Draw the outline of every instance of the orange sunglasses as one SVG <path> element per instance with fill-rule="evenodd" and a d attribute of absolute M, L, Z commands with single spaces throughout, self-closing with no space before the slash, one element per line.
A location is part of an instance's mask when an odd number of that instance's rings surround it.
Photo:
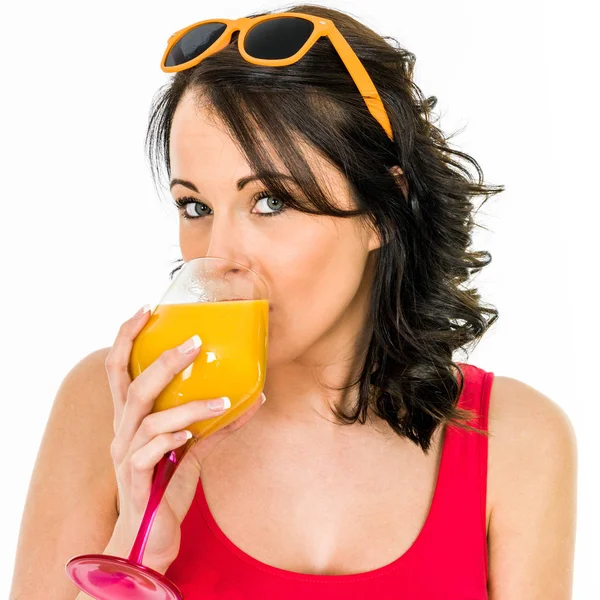
<path fill-rule="evenodd" d="M 393 137 L 390 122 L 382 101 L 369 75 L 358 57 L 331 20 L 302 13 L 284 12 L 251 18 L 203 20 L 178 31 L 170 37 L 161 61 L 161 69 L 165 72 L 175 72 L 191 68 L 228 45 L 234 32 L 239 30 L 238 49 L 243 58 L 253 64 L 265 66 L 285 66 L 295 63 L 305 55 L 319 38 L 327 36 L 338 53 L 364 99 L 370 113 L 382 126 L 389 138 L 393 141 Z"/>

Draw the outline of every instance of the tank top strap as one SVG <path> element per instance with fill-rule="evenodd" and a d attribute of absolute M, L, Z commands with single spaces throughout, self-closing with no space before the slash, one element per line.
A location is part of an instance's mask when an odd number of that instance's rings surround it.
<path fill-rule="evenodd" d="M 462 540 L 462 551 L 469 556 L 472 562 L 481 557 L 486 582 L 488 575 L 488 554 L 486 528 L 486 509 L 488 454 L 488 437 L 475 431 L 468 431 L 453 425 L 446 427 L 443 455 L 444 463 L 439 474 L 436 512 L 432 516 L 435 522 L 431 529 L 439 540 Z M 459 407 L 474 412 L 473 418 L 467 421 L 468 425 L 488 432 L 489 401 L 494 374 L 476 366 L 466 363 L 458 363 L 464 378 L 464 387 L 458 402 Z"/>

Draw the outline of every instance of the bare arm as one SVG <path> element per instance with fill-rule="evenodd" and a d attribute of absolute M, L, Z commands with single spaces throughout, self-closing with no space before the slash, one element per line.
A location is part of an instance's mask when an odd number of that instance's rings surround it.
<path fill-rule="evenodd" d="M 58 390 L 40 446 L 31 479 L 21 523 L 10 595 L 10 600 L 71 600 L 87 598 L 67 577 L 64 567 L 69 558 L 79 553 L 108 553 L 109 542 L 117 555 L 124 551 L 115 540 L 111 540 L 118 515 L 116 504 L 117 489 L 116 478 L 110 452 L 110 445 L 113 438 L 113 405 L 104 362 L 109 349 L 102 349 L 88 355 L 71 369 Z"/>
<path fill-rule="evenodd" d="M 561 407 L 537 390 L 518 380 L 505 377 L 496 377 L 490 403 L 490 429 L 494 435 L 493 447 L 499 450 L 493 462 L 495 471 L 492 475 L 496 481 L 502 482 L 493 501 L 490 521 L 489 546 L 490 567 L 489 600 L 571 600 L 575 543 L 577 458 L 576 438 L 571 422 Z"/>

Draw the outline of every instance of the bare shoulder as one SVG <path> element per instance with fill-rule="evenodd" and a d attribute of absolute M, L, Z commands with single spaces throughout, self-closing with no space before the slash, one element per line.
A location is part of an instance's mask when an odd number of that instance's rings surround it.
<path fill-rule="evenodd" d="M 576 435 L 570 418 L 558 403 L 539 390 L 517 379 L 504 376 L 494 376 L 489 405 L 488 502 L 490 509 L 488 539 L 490 562 L 490 589 L 495 600 L 530 598 L 569 598 L 575 534 L 577 451 Z M 556 596 L 557 588 L 565 591 Z"/>
<path fill-rule="evenodd" d="M 113 413 L 111 393 L 105 366 L 106 359 L 111 347 L 94 350 L 76 363 L 66 376 L 61 384 L 55 403 L 54 411 L 60 410 L 60 405 L 70 404 L 68 418 L 73 419 L 89 419 L 93 414 L 93 419 L 99 419 L 98 425 L 108 425 L 107 417 Z"/>
<path fill-rule="evenodd" d="M 103 381 L 106 379 L 105 362 L 108 355 L 112 347 L 105 347 L 91 352 L 77 363 L 76 367 L 82 366 L 87 368 L 97 375 L 100 375 L 100 379 Z"/>
<path fill-rule="evenodd" d="M 106 371 L 106 360 L 112 347 L 105 347 L 94 351 L 87 355 L 77 365 L 84 369 L 97 385 L 105 391 L 111 392 Z"/>
<path fill-rule="evenodd" d="M 112 433 L 112 399 L 105 364 L 110 348 L 101 348 L 90 353 L 84 357 L 73 366 L 63 379 L 58 389 L 50 415 L 47 427 L 60 421 L 61 426 L 81 425 L 88 428 L 95 425 L 98 435 L 107 434 L 109 424 Z M 94 442 L 94 439 L 86 438 L 86 446 Z"/>
<path fill-rule="evenodd" d="M 78 382 L 89 381 L 109 389 L 105 366 L 106 359 L 112 347 L 106 347 L 93 351 L 85 356 L 77 363 L 74 366 L 64 379 L 63 384 L 72 380 Z"/>
<path fill-rule="evenodd" d="M 89 354 L 76 363 L 63 378 L 54 399 L 32 473 L 20 526 L 11 592 L 11 598 L 27 598 L 35 600 L 47 597 L 47 590 L 51 589 L 55 598 L 73 597 L 75 587 L 64 575 L 64 566 L 69 558 L 77 554 L 103 551 L 112 534 L 118 516 L 115 504 L 117 485 L 109 447 L 114 435 L 112 398 L 104 364 L 109 350 L 104 348 Z"/>
<path fill-rule="evenodd" d="M 490 450 L 494 449 L 497 459 L 514 453 L 517 457 L 519 452 L 526 451 L 542 456 L 547 452 L 554 454 L 568 447 L 576 448 L 576 436 L 570 419 L 565 411 L 559 404 L 537 389 L 515 378 L 495 375 L 491 389 L 489 410 Z"/>
<path fill-rule="evenodd" d="M 491 504 L 495 504 L 503 490 L 510 495 L 510 483 L 529 463 L 529 468 L 540 466 L 534 462 L 562 461 L 568 456 L 575 459 L 576 449 L 576 438 L 573 426 L 567 414 L 559 404 L 537 389 L 515 378 L 495 375 L 490 393 L 489 416 L 489 449 L 488 466 L 493 484 L 489 491 L 492 495 Z"/>

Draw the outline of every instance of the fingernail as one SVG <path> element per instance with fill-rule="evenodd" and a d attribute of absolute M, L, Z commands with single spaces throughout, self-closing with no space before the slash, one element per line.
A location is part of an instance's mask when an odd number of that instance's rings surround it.
<path fill-rule="evenodd" d="M 266 397 L 264 393 L 262 393 L 261 396 L 262 397 L 261 406 L 266 401 Z"/>
<path fill-rule="evenodd" d="M 142 316 L 144 314 L 150 310 L 150 306 L 151 305 L 147 304 L 140 309 L 138 311 L 134 316 L 134 318 Z"/>
<path fill-rule="evenodd" d="M 224 396 L 224 397 L 206 402 L 210 410 L 218 411 L 225 410 L 231 407 L 231 402 L 228 397 Z"/>
<path fill-rule="evenodd" d="M 186 440 L 191 439 L 191 438 L 193 434 L 188 430 L 185 430 L 174 433 L 174 436 L 176 440 Z"/>
<path fill-rule="evenodd" d="M 196 334 L 187 340 L 178 347 L 179 352 L 183 354 L 192 352 L 199 348 L 202 342 L 200 337 Z"/>

